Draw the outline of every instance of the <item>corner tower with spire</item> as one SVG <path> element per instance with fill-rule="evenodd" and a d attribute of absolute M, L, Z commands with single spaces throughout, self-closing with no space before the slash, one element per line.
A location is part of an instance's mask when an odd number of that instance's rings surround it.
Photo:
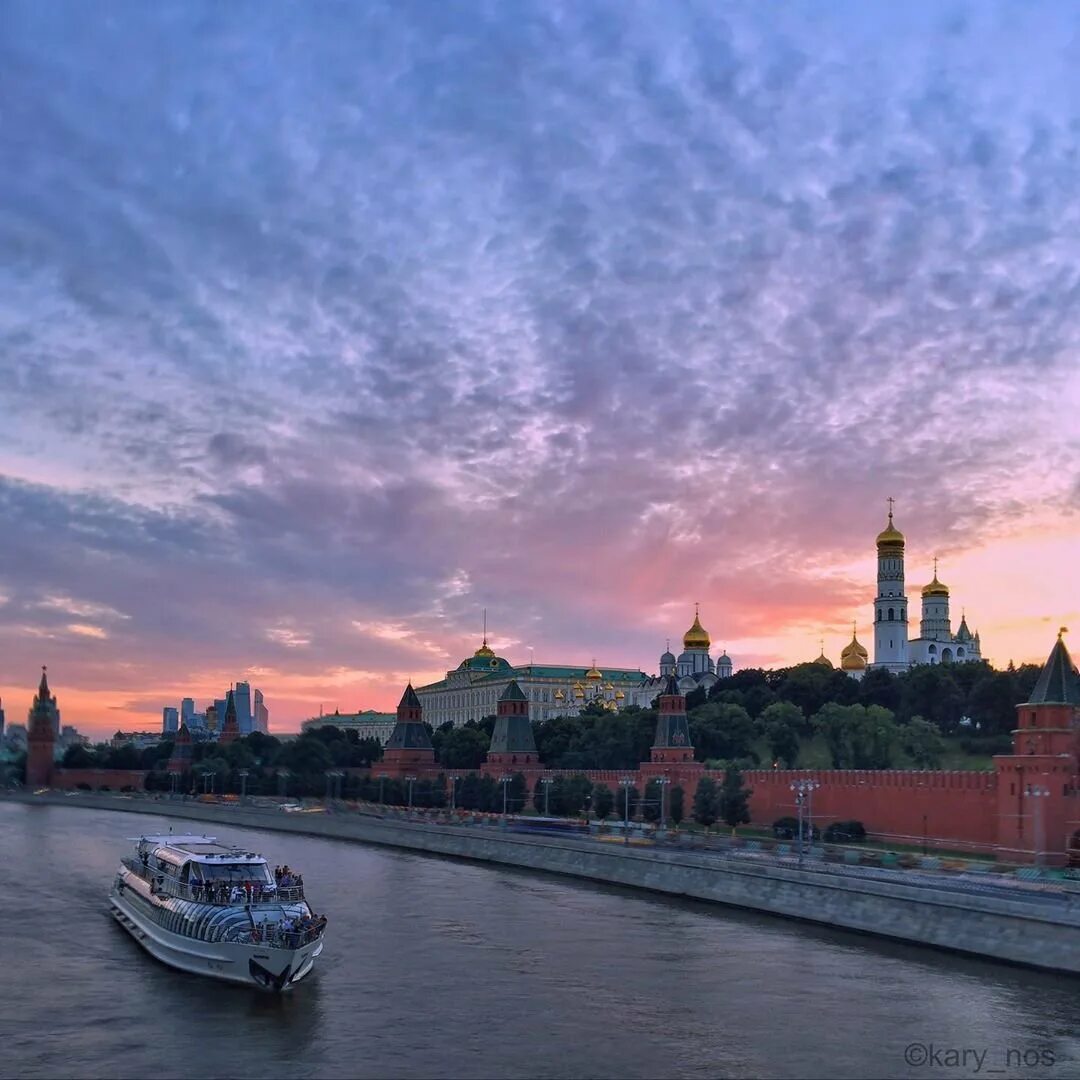
<path fill-rule="evenodd" d="M 47 668 L 43 666 L 38 690 L 33 700 L 28 719 L 28 752 L 26 768 L 26 782 L 28 787 L 33 788 L 49 786 L 54 768 L 55 747 L 57 734 L 54 723 L 57 710 L 55 697 L 51 694 L 47 679 Z"/>
<path fill-rule="evenodd" d="M 1013 753 L 994 757 L 997 779 L 998 812 L 997 857 L 1011 861 L 1032 861 L 1053 865 L 1064 865 L 1067 851 L 1080 851 L 1080 815 L 1075 794 L 1080 757 L 1080 679 L 1063 639 L 1066 630 L 1063 626 L 1028 701 L 1017 706 L 1017 727 L 1013 732 Z"/>

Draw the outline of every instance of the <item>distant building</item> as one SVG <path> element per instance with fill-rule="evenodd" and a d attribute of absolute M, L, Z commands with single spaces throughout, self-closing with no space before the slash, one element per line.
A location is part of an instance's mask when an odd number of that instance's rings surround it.
<path fill-rule="evenodd" d="M 91 742 L 90 738 L 79 733 L 73 725 L 63 725 L 58 741 L 58 750 L 63 751 L 74 745 L 89 746 Z"/>
<path fill-rule="evenodd" d="M 162 733 L 165 735 L 174 734 L 178 731 L 179 725 L 179 711 L 174 707 L 167 706 L 163 708 Z"/>
<path fill-rule="evenodd" d="M 219 718 L 223 721 L 224 713 L 224 702 L 221 703 L 222 709 L 220 715 L 218 709 L 218 701 L 212 704 L 207 706 L 204 717 L 203 731 L 209 735 L 214 735 L 218 732 Z M 197 733 L 193 728 L 193 735 Z"/>
<path fill-rule="evenodd" d="M 4 740 L 4 744 L 15 752 L 22 752 L 27 749 L 28 735 L 28 730 L 26 725 L 18 723 L 14 723 L 6 728 L 6 734 Z"/>
<path fill-rule="evenodd" d="M 237 682 L 233 694 L 233 698 L 237 717 L 238 729 L 241 736 L 250 734 L 253 729 L 253 717 L 251 699 L 251 688 L 249 682 Z"/>
<path fill-rule="evenodd" d="M 4 737 L 5 725 L 5 716 L 2 704 L 2 700 L 0 700 L 0 741 L 2 741 Z"/>
<path fill-rule="evenodd" d="M 35 711 L 40 715 L 48 715 L 52 724 L 54 741 L 59 736 L 61 725 L 60 713 L 55 695 L 47 695 L 46 699 L 40 701 L 35 696 L 34 703 L 28 713 L 27 724 L 28 729 L 33 726 Z M 48 690 L 47 681 L 43 677 L 42 684 L 46 692 Z"/>
<path fill-rule="evenodd" d="M 180 709 L 180 721 L 190 726 L 195 715 L 195 703 L 193 699 L 189 697 L 182 698 Z"/>
<path fill-rule="evenodd" d="M 262 691 L 257 688 L 254 691 L 254 697 L 253 720 L 254 730 L 264 734 L 269 734 L 269 717 L 268 710 L 264 702 Z"/>
<path fill-rule="evenodd" d="M 127 745 L 132 745 L 137 749 L 143 749 L 157 745 L 161 742 L 162 734 L 157 732 L 137 731 L 129 732 L 117 731 L 111 739 L 111 744 L 114 749 Z"/>
<path fill-rule="evenodd" d="M 385 746 L 393 732 L 396 720 L 396 714 L 381 713 L 374 710 L 366 710 L 350 714 L 342 714 L 336 709 L 334 713 L 311 718 L 302 722 L 301 729 L 304 733 L 324 727 L 331 726 L 337 727 L 344 731 L 356 731 L 359 738 L 377 738 L 381 746 Z"/>

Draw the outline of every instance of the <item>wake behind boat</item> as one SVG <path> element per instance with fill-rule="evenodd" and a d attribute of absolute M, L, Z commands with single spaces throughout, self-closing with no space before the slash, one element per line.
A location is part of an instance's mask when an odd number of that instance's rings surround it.
<path fill-rule="evenodd" d="M 326 918 L 315 918 L 304 897 L 303 885 L 287 874 L 278 880 L 260 854 L 219 844 L 215 837 L 171 834 L 138 837 L 135 858 L 123 858 L 109 898 L 113 917 L 154 957 L 181 970 L 278 992 L 288 990 L 309 974 L 321 950 Z"/>

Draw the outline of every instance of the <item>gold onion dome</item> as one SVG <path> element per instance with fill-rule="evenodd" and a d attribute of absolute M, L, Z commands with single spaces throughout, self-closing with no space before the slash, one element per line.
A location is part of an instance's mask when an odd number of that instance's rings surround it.
<path fill-rule="evenodd" d="M 825 655 L 822 648 L 822 651 L 818 657 L 813 661 L 814 664 L 833 669 L 833 664 Z"/>
<path fill-rule="evenodd" d="M 939 596 L 949 596 L 949 590 L 947 586 L 939 581 L 937 577 L 936 569 L 935 568 L 934 578 L 930 583 L 923 587 L 922 592 L 922 597 Z"/>
<path fill-rule="evenodd" d="M 557 701 L 565 700 L 565 695 L 562 689 L 557 689 L 554 695 L 554 699 Z"/>
<path fill-rule="evenodd" d="M 490 659 L 495 658 L 496 653 L 487 645 L 486 636 L 483 640 L 482 645 L 474 652 L 474 657 L 479 658 Z"/>
<path fill-rule="evenodd" d="M 905 544 L 905 540 L 904 536 L 895 526 L 893 522 L 893 514 L 890 509 L 888 517 L 888 523 L 885 529 L 877 536 L 876 541 L 878 548 L 893 548 L 902 550 Z"/>
<path fill-rule="evenodd" d="M 685 634 L 683 638 L 684 649 L 710 649 L 711 641 L 708 632 L 701 626 L 699 615 L 695 611 L 695 618 L 692 626 Z"/>
<path fill-rule="evenodd" d="M 592 668 L 586 672 L 585 676 L 586 680 L 593 681 L 598 681 L 603 679 L 602 673 L 596 668 L 594 659 Z"/>
<path fill-rule="evenodd" d="M 618 690 L 615 694 L 615 700 L 625 700 L 625 694 L 622 690 Z"/>
<path fill-rule="evenodd" d="M 868 650 L 858 641 L 854 628 L 852 640 L 841 652 L 841 669 L 847 671 L 863 670 L 867 667 Z"/>
<path fill-rule="evenodd" d="M 580 682 L 574 685 L 574 696 L 579 699 L 584 697 L 584 688 Z"/>

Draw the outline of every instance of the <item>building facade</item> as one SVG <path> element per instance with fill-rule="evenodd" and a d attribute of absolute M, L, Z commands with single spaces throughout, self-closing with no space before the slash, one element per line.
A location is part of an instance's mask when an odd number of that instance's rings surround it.
<path fill-rule="evenodd" d="M 179 728 L 179 713 L 178 708 L 167 706 L 163 708 L 162 731 L 162 735 L 175 735 Z"/>
<path fill-rule="evenodd" d="M 301 725 L 301 732 L 306 733 L 323 727 L 332 726 L 345 731 L 355 731 L 360 739 L 373 738 L 378 740 L 381 745 L 385 747 L 393 731 L 396 721 L 396 714 L 378 712 L 374 710 L 365 710 L 354 713 L 341 713 L 336 710 L 331 714 L 327 714 L 305 720 Z"/>

